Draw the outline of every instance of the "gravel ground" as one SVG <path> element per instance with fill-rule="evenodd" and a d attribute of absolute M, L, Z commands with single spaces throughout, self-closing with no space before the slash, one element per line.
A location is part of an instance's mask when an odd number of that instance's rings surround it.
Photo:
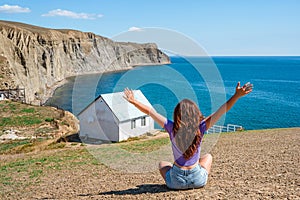
<path fill-rule="evenodd" d="M 16 189 L 10 188 L 3 198 L 10 199 L 300 199 L 300 150 L 299 146 L 300 138 L 300 128 L 286 129 L 262 130 L 228 134 L 221 134 L 217 143 L 211 151 L 214 160 L 211 175 L 210 173 L 208 183 L 204 188 L 179 191 L 169 190 L 165 185 L 158 171 L 151 171 L 143 173 L 126 173 L 119 170 L 115 170 L 101 164 L 97 165 L 83 165 L 75 166 L 71 168 L 53 171 L 42 176 L 37 182 L 21 189 Z M 151 159 L 147 162 L 151 163 Z"/>

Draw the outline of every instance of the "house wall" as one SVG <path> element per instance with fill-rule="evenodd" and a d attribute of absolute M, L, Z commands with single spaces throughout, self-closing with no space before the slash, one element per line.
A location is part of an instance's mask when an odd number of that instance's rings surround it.
<path fill-rule="evenodd" d="M 78 117 L 80 121 L 80 137 L 85 137 L 103 140 L 114 141 L 119 141 L 119 135 L 118 120 L 116 119 L 111 111 L 106 104 L 102 99 L 103 98 L 99 98 L 78 116 Z"/>
<path fill-rule="evenodd" d="M 102 129 L 101 135 L 102 134 L 103 135 L 103 139 L 105 140 L 114 141 L 119 141 L 119 124 L 118 120 L 112 112 L 111 110 L 103 100 L 104 99 L 100 98 L 95 102 L 96 110 L 96 115 L 99 123 Z"/>
<path fill-rule="evenodd" d="M 144 116 L 146 117 L 146 125 L 144 126 L 141 125 L 142 117 L 135 119 L 136 128 L 132 128 L 131 120 L 120 122 L 119 127 L 119 140 L 125 140 L 129 138 L 130 137 L 135 137 L 151 131 L 154 130 L 154 122 L 152 118 L 148 116 Z"/>

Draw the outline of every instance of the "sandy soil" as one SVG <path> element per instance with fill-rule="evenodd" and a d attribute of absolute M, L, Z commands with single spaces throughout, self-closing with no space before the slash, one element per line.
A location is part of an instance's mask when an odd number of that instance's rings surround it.
<path fill-rule="evenodd" d="M 111 169 L 103 165 L 76 166 L 71 169 L 60 170 L 44 176 L 34 185 L 29 186 L 22 190 L 14 190 L 7 194 L 5 198 L 12 199 L 300 199 L 300 150 L 299 146 L 300 138 L 300 128 L 295 128 L 291 129 L 284 129 L 252 131 L 230 134 L 222 134 L 217 143 L 211 152 L 214 158 L 212 171 L 209 177 L 208 183 L 204 188 L 180 191 L 169 190 L 165 185 L 158 171 L 142 173 L 126 173 Z"/>

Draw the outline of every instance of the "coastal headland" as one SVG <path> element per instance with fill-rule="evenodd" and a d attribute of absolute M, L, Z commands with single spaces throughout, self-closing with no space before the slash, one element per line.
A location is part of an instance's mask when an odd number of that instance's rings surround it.
<path fill-rule="evenodd" d="M 158 65 L 170 63 L 170 59 L 166 54 L 159 50 L 156 44 L 152 43 L 141 44 L 126 42 L 116 42 L 109 39 L 90 32 L 83 32 L 75 30 L 57 29 L 51 29 L 22 23 L 5 21 L 0 20 L 0 89 L 25 88 L 26 94 L 26 102 L 32 104 L 39 105 L 44 103 L 52 94 L 55 89 L 64 83 L 65 78 L 83 74 L 110 72 L 129 69 L 135 66 L 142 65 Z"/>

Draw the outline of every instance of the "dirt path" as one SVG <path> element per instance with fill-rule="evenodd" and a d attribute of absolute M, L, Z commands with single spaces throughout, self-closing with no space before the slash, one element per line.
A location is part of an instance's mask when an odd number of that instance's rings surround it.
<path fill-rule="evenodd" d="M 191 190 L 179 191 L 174 191 L 167 189 L 158 171 L 142 173 L 126 173 L 114 170 L 102 165 L 76 165 L 62 170 L 52 171 L 39 179 L 36 184 L 17 190 L 12 189 L 4 196 L 9 199 L 300 199 L 300 150 L 299 146 L 300 138 L 300 128 L 295 128 L 291 129 L 284 129 L 253 131 L 231 134 L 225 134 L 221 135 L 216 145 L 211 152 L 214 158 L 212 171 L 209 177 L 208 185 L 203 188 Z"/>

